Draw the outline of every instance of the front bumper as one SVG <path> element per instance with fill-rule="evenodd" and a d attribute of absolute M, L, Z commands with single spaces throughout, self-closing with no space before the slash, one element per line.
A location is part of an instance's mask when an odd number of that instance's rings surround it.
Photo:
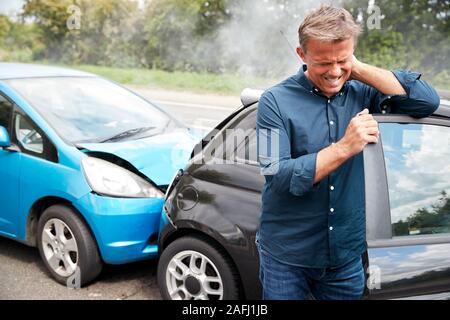
<path fill-rule="evenodd" d="M 170 219 L 167 214 L 166 208 L 164 207 L 163 206 L 161 217 L 159 230 L 158 239 L 158 248 L 159 254 L 161 254 L 163 250 L 163 249 L 166 245 L 166 241 L 169 236 L 174 232 L 177 230 L 177 229 L 173 223 Z"/>
<path fill-rule="evenodd" d="M 126 198 L 116 198 L 100 196 L 93 193 L 89 193 L 73 205 L 81 212 L 91 229 L 96 239 L 101 256 L 106 263 L 113 264 L 121 264 L 150 258 L 157 257 L 158 253 L 157 237 L 160 224 L 161 212 L 164 199 L 152 198 L 140 198 L 136 199 Z"/>

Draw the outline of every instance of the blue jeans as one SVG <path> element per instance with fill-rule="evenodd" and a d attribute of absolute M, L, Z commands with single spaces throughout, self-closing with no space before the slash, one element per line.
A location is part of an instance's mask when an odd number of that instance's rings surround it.
<path fill-rule="evenodd" d="M 282 263 L 272 257 L 258 245 L 260 260 L 260 273 L 259 275 L 263 289 L 263 300 L 303 300 L 313 298 L 319 300 L 356 300 L 361 299 L 364 291 L 365 279 L 363 266 L 361 257 L 358 258 L 338 268 L 308 268 L 290 265 Z"/>

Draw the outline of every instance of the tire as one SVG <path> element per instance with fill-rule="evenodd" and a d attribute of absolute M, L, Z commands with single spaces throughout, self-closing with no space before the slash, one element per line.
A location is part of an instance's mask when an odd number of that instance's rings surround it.
<path fill-rule="evenodd" d="M 53 205 L 45 210 L 39 220 L 38 227 L 37 245 L 42 259 L 49 272 L 57 282 L 72 288 L 78 288 L 94 280 L 101 272 L 103 263 L 100 257 L 96 243 L 90 231 L 82 219 L 80 218 L 75 210 L 65 205 Z"/>
<path fill-rule="evenodd" d="M 207 240 L 199 237 L 189 236 L 185 236 L 176 240 L 163 250 L 158 263 L 157 278 L 159 288 L 163 299 L 168 300 L 202 300 L 206 299 L 211 300 L 238 300 L 240 295 L 239 276 L 234 266 L 222 248 L 218 247 Z M 212 281 L 205 281 L 205 276 L 209 277 Z"/>

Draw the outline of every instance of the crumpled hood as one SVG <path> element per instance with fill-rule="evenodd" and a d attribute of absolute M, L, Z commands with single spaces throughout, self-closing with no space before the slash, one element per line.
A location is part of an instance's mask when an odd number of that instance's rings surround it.
<path fill-rule="evenodd" d="M 189 133 L 188 129 L 179 129 L 174 131 L 136 140 L 123 141 L 107 143 L 82 143 L 77 145 L 91 152 L 101 152 L 113 154 L 127 161 L 158 185 L 168 185 L 178 169 L 185 167 L 192 151 L 199 138 Z"/>

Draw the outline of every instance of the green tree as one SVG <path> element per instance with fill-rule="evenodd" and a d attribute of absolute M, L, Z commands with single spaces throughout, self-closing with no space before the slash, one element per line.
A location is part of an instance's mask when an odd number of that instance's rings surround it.
<path fill-rule="evenodd" d="M 444 81 L 449 74 L 443 74 L 448 71 L 450 55 L 450 26 L 449 22 L 450 10 L 450 0 L 401 0 L 397 1 L 375 0 L 374 4 L 380 8 L 381 29 L 369 29 L 367 23 L 369 16 L 367 12 L 369 0 L 346 0 L 345 7 L 351 11 L 355 18 L 361 18 L 364 29 L 356 54 L 360 56 L 369 63 L 390 68 L 397 67 L 406 68 L 420 71 L 429 77 L 439 77 Z"/>
<path fill-rule="evenodd" d="M 143 54 L 141 54 L 143 48 L 142 29 L 142 14 L 137 5 L 137 1 L 121 0 L 98 0 L 94 2 L 86 0 L 81 0 L 79 4 L 82 13 L 81 28 L 69 34 L 69 42 L 72 43 L 72 54 L 69 56 L 72 61 L 105 65 L 112 65 L 122 67 L 138 66 L 142 64 L 142 60 Z"/>
<path fill-rule="evenodd" d="M 44 46 L 39 40 L 39 32 L 33 24 L 25 24 L 18 22 L 11 21 L 7 16 L 0 15 L 0 60 L 7 61 L 31 61 L 34 59 L 34 55 L 39 55 L 39 53 L 43 51 Z"/>
<path fill-rule="evenodd" d="M 226 0 L 154 0 L 150 1 L 145 11 L 145 18 L 146 22 L 145 31 L 148 41 L 146 52 L 146 59 L 151 67 L 167 70 L 202 70 L 211 71 L 204 59 L 202 59 L 200 43 L 212 39 L 215 35 L 219 27 L 225 23 L 229 17 L 226 7 L 227 3 Z"/>
<path fill-rule="evenodd" d="M 450 229 L 450 199 L 445 190 L 442 190 L 441 196 L 435 204 L 431 205 L 431 208 L 420 208 L 406 219 L 405 221 L 401 220 L 393 224 L 393 231 L 395 236 L 409 235 L 411 230 L 416 230 L 420 231 L 420 234 L 441 233 L 445 232 L 448 233 Z"/>
<path fill-rule="evenodd" d="M 67 11 L 67 8 L 75 2 L 71 0 L 26 0 L 23 9 L 22 18 L 32 18 L 39 30 L 41 39 L 47 48 L 43 53 L 43 58 L 50 58 L 55 56 L 59 56 L 59 46 L 69 32 L 66 23 L 70 15 Z"/>
<path fill-rule="evenodd" d="M 71 63 L 85 63 L 122 66 L 136 66 L 142 64 L 144 42 L 142 34 L 143 18 L 136 1 L 130 0 L 99 0 L 95 1 L 83 0 L 27 0 L 24 5 L 23 18 L 31 19 L 40 31 L 40 36 L 46 48 L 41 58 Z M 80 22 L 79 28 L 69 28 L 70 22 L 75 13 Z M 69 8 L 75 5 L 77 9 L 76 13 Z"/>
<path fill-rule="evenodd" d="M 10 31 L 11 27 L 11 23 L 8 17 L 4 15 L 0 15 L 0 44 L 1 46 L 4 42 Z"/>

